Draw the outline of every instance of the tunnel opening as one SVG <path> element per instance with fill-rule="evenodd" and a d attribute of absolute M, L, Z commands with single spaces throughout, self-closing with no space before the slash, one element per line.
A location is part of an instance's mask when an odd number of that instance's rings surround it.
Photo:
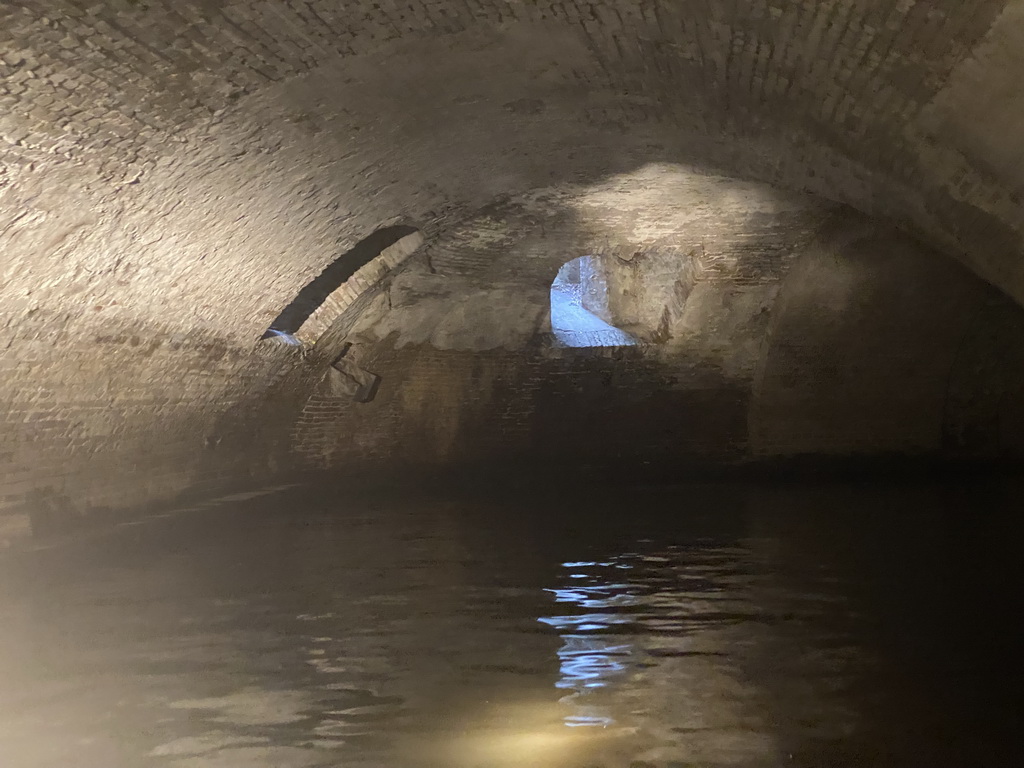
<path fill-rule="evenodd" d="M 348 281 L 359 269 L 379 256 L 386 250 L 405 238 L 417 233 L 418 228 L 407 225 L 394 225 L 378 229 L 337 258 L 315 278 L 299 291 L 294 300 L 289 303 L 273 321 L 260 339 L 281 339 L 290 343 L 295 341 L 295 336 L 304 324 L 324 303 L 330 295 Z"/>
<path fill-rule="evenodd" d="M 552 331 L 558 346 L 573 348 L 617 347 L 634 346 L 638 343 L 633 336 L 611 324 L 610 319 L 607 281 L 597 257 L 592 254 L 571 260 L 563 265 L 552 283 L 550 291 L 550 307 Z"/>

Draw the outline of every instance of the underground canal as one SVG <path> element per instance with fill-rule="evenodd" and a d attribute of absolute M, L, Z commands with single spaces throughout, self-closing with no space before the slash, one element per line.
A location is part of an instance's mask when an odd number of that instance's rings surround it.
<path fill-rule="evenodd" d="M 0 768 L 586 768 L 1010 766 L 1023 762 L 1024 675 L 1020 672 L 1024 466 L 1024 174 L 1020 148 L 1024 15 L 1011 0 L 506 2 L 383 2 L 203 0 L 5 0 L 0 14 Z"/>

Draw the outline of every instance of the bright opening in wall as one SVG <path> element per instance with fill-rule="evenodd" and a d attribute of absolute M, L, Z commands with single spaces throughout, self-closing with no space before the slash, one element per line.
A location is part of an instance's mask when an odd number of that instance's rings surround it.
<path fill-rule="evenodd" d="M 609 323 L 605 318 L 610 319 L 607 282 L 596 257 L 584 256 L 573 260 L 563 265 L 551 286 L 550 296 L 552 329 L 555 337 L 562 346 L 575 348 L 596 347 L 632 346 L 637 343 L 634 337 Z"/>

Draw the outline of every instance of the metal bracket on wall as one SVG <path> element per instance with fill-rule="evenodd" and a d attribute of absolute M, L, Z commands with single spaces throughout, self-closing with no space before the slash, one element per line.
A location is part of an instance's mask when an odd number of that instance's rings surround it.
<path fill-rule="evenodd" d="M 331 393 L 337 397 L 350 397 L 357 402 L 364 403 L 371 402 L 375 398 L 382 377 L 362 369 L 354 362 L 345 358 L 353 344 L 346 343 L 344 349 L 331 365 L 328 376 Z"/>

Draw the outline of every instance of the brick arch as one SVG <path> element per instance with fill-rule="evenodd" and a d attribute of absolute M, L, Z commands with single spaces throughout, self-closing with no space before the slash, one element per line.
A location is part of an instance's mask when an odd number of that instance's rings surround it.
<path fill-rule="evenodd" d="M 224 140 L 227 155 L 256 150 L 258 127 L 280 122 L 322 131 L 336 108 L 360 115 L 343 87 L 364 78 L 380 59 L 399 59 L 385 91 L 415 112 L 422 101 L 433 106 L 425 126 L 443 145 L 445 129 L 463 118 L 447 109 L 494 98 L 512 122 L 550 114 L 553 97 L 586 90 L 598 97 L 566 121 L 560 118 L 548 129 L 574 146 L 573 126 L 586 122 L 622 132 L 653 121 L 691 138 L 721 136 L 730 146 L 695 153 L 731 173 L 816 191 L 867 211 L 891 214 L 967 260 L 986 278 L 1021 299 L 1019 161 L 1005 126 L 1013 126 L 1020 110 L 1014 84 L 1023 63 L 1015 56 L 1019 12 L 1004 0 L 874 3 L 758 0 L 736 5 L 689 0 L 620 0 L 551 6 L 490 0 L 460 5 L 368 5 L 364 14 L 331 0 L 297 0 L 258 6 L 239 0 L 205 3 L 82 4 L 68 0 L 37 0 L 0 8 L 4 109 L 0 114 L 0 140 L 20 163 L 64 157 L 100 166 L 130 183 L 166 161 L 183 162 L 208 140 Z M 503 41 L 517 49 L 522 68 L 541 61 L 533 88 L 501 90 L 501 83 L 481 76 L 467 51 L 485 51 Z M 441 69 L 446 80 L 479 81 L 478 89 L 449 102 L 423 90 L 416 70 Z M 287 97 L 328 70 L 340 73 L 312 102 Z M 241 138 L 215 138 L 234 114 L 251 129 Z M 263 95 L 276 90 L 286 93 L 273 121 Z M 371 112 L 363 124 L 388 132 L 388 117 L 376 125 Z"/>
<path fill-rule="evenodd" d="M 497 200 L 547 188 L 596 188 L 652 163 L 679 164 L 820 195 L 899 222 L 1020 301 L 1024 298 L 1021 188 L 1024 183 L 1013 126 L 1019 115 L 1019 9 L 1005 0 L 923 2 L 632 0 L 550 4 L 483 0 L 461 3 L 343 3 L 338 0 L 83 3 L 78 0 L 28 0 L 0 5 L 0 321 L 5 329 L 3 433 L 13 448 L 0 450 L 0 515 L 23 508 L 40 495 L 82 512 L 167 498 L 190 486 L 217 487 L 253 467 L 252 456 L 218 454 L 202 442 L 205 426 L 266 390 L 268 362 L 252 352 L 252 340 L 344 251 L 385 221 L 415 221 L 431 239 Z M 468 235 L 498 261 L 509 259 L 501 232 L 482 227 Z M 302 398 L 316 377 L 299 368 L 292 396 Z"/>
<path fill-rule="evenodd" d="M 295 297 L 271 323 L 263 338 L 268 338 L 277 334 L 294 335 L 334 292 L 340 288 L 361 269 L 397 243 L 419 233 L 418 229 L 409 225 L 393 225 L 378 229 L 358 242 L 349 250 L 339 256 L 315 278 L 304 286 Z"/>

